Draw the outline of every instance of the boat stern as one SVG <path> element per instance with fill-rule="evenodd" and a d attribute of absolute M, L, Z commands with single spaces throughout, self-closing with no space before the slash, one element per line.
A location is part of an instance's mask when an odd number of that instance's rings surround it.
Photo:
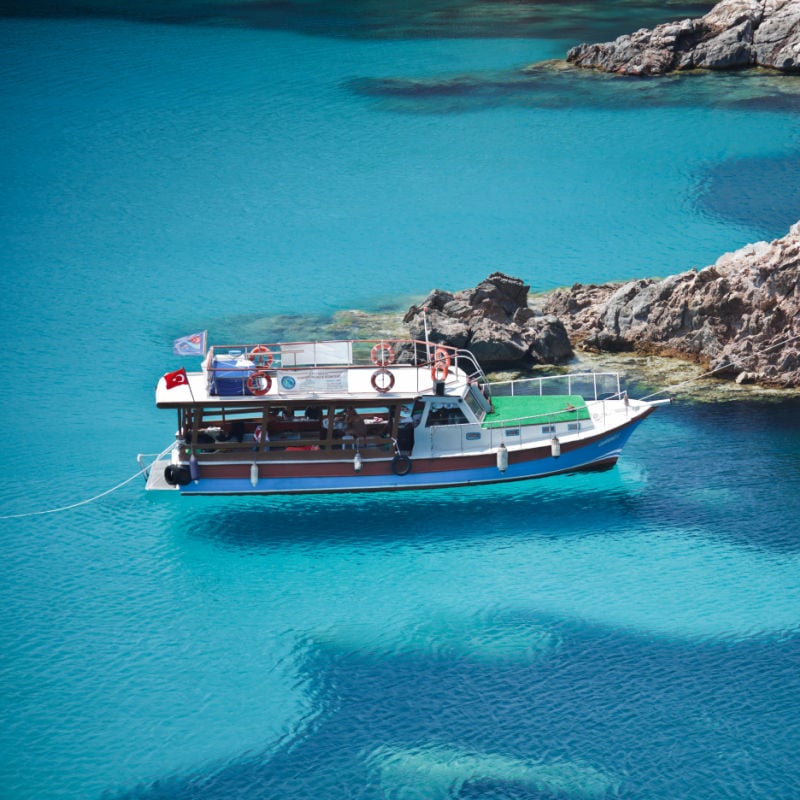
<path fill-rule="evenodd" d="M 175 482 L 171 483 L 167 480 L 166 473 L 167 469 L 172 465 L 172 461 L 171 454 L 175 448 L 171 448 L 164 453 L 156 455 L 148 454 L 138 454 L 137 460 L 141 467 L 146 481 L 146 491 L 179 491 L 179 487 Z"/>

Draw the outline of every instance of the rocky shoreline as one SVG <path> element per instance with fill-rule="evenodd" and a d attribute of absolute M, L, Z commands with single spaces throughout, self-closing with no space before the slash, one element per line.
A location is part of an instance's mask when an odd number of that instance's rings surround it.
<path fill-rule="evenodd" d="M 330 318 L 282 317 L 253 319 L 247 325 L 290 339 L 373 338 L 401 339 L 410 337 L 472 349 L 486 371 L 525 374 L 548 368 L 613 370 L 631 373 L 655 388 L 691 383 L 690 396 L 727 397 L 743 393 L 781 396 L 800 392 L 800 221 L 784 236 L 771 242 L 754 243 L 720 257 L 714 264 L 661 279 L 640 279 L 624 283 L 582 284 L 530 296 L 530 287 L 520 279 L 496 271 L 474 287 L 453 292 L 436 289 L 406 311 L 374 313 L 353 310 L 339 311 Z M 713 380 L 696 380 L 713 372 Z"/>
<path fill-rule="evenodd" d="M 699 270 L 694 269 L 660 280 L 652 279 L 597 286 L 578 285 L 552 293 L 543 304 L 543 312 L 558 317 L 568 330 L 572 342 L 587 350 L 677 356 L 700 364 L 720 377 L 776 387 L 800 387 L 800 221 L 781 239 L 749 245 L 720 257 L 715 264 Z"/>
<path fill-rule="evenodd" d="M 719 379 L 776 388 L 800 388 L 800 221 L 782 239 L 752 244 L 720 257 L 714 264 L 668 277 L 598 285 L 577 284 L 531 300 L 528 295 L 530 287 L 517 278 L 494 272 L 474 288 L 453 293 L 435 289 L 419 304 L 411 306 L 403 320 L 412 337 L 434 341 L 471 349 L 487 370 L 525 370 L 544 365 L 562 365 L 574 360 L 578 352 L 582 357 L 623 353 L 676 358 L 699 365 L 698 373 L 712 371 Z"/>
<path fill-rule="evenodd" d="M 670 72 L 699 69 L 717 70 L 750 67 L 763 67 L 789 73 L 800 73 L 800 2 L 796 0 L 722 0 L 702 17 L 667 23 L 619 37 L 612 42 L 578 45 L 567 52 L 567 61 L 575 66 L 630 76 L 662 75 Z"/>

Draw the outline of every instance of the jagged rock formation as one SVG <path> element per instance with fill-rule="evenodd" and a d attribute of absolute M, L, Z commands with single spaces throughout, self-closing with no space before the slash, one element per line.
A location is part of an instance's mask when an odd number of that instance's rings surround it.
<path fill-rule="evenodd" d="M 419 305 L 412 306 L 403 319 L 413 338 L 425 339 L 425 323 L 423 308 L 427 311 L 428 334 L 430 341 L 469 348 L 485 369 L 497 369 L 505 367 L 526 367 L 538 364 L 558 364 L 569 360 L 574 355 L 564 325 L 553 316 L 543 316 L 530 309 L 528 303 L 529 286 L 518 279 L 495 272 L 474 288 L 451 293 L 436 289 Z"/>
<path fill-rule="evenodd" d="M 739 381 L 800 388 L 800 221 L 781 239 L 753 244 L 719 258 L 716 263 L 698 271 L 692 270 L 661 280 L 637 280 L 625 284 L 579 285 L 554 292 L 544 304 L 544 312 L 558 316 L 568 328 L 572 341 L 590 349 L 674 355 L 695 360 Z"/>
<path fill-rule="evenodd" d="M 627 75 L 658 75 L 673 71 L 702 68 L 709 69 L 727 69 L 741 67 L 760 66 L 788 72 L 800 72 L 800 0 L 722 0 L 703 17 L 658 25 L 651 30 L 643 29 L 603 44 L 582 44 L 568 51 L 567 61 L 577 66 Z"/>

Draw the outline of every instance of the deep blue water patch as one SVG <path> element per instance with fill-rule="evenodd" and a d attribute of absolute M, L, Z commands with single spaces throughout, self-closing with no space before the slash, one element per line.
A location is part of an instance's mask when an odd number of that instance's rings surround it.
<path fill-rule="evenodd" d="M 762 232 L 765 237 L 773 238 L 784 234 L 788 228 L 800 218 L 800 152 L 786 154 L 730 159 L 712 165 L 698 178 L 697 205 L 702 212 L 729 222 L 749 225 Z"/>
<path fill-rule="evenodd" d="M 780 523 L 785 512 L 800 520 L 800 400 L 795 398 L 780 402 L 738 400 L 708 403 L 679 401 L 665 414 L 662 409 L 648 421 L 659 443 L 660 472 L 657 480 L 640 495 L 633 494 L 631 500 L 642 525 L 694 526 L 706 536 L 722 542 L 778 553 L 800 553 L 800 542 L 793 527 Z M 680 417 L 682 433 L 676 440 L 669 416 Z M 766 468 L 757 456 L 761 451 L 770 453 L 770 466 Z M 637 448 L 635 436 L 630 445 Z"/>
<path fill-rule="evenodd" d="M 170 3 L 142 0 L 134 4 L 110 0 L 80 3 L 73 0 L 8 0 L 3 6 L 2 15 L 22 17 L 104 17 L 172 24 L 228 25 L 299 32 L 311 35 L 339 37 L 391 39 L 402 38 L 558 38 L 579 42 L 599 39 L 612 39 L 621 34 L 669 20 L 703 15 L 713 3 L 700 1 L 676 2 L 667 6 L 647 0 L 612 0 L 588 6 L 580 2 L 492 0 L 453 3 L 448 0 L 414 0 L 408 3 L 397 3 L 384 0 L 365 0 L 343 3 L 332 0 L 297 0 L 205 3 L 194 0 L 175 0 Z"/>
<path fill-rule="evenodd" d="M 145 493 L 141 479 L 74 511 L 6 521 L 0 540 L 2 573 L 0 784 L 9 800 L 117 797 L 382 798 L 395 786 L 375 753 L 446 746 L 502 756 L 581 761 L 619 779 L 617 795 L 637 798 L 718 797 L 755 786 L 750 796 L 797 800 L 797 629 L 800 611 L 797 521 L 800 516 L 800 432 L 797 400 L 774 403 L 679 404 L 658 410 L 631 438 L 615 470 L 500 487 L 325 498 L 183 498 Z M 2 20 L 2 133 L 7 214 L 2 217 L 7 381 L 6 418 L 27 445 L 4 447 L 4 514 L 65 505 L 105 491 L 137 470 L 136 452 L 160 452 L 175 436 L 176 414 L 153 408 L 157 376 L 186 364 L 171 354 L 172 339 L 207 326 L 213 341 L 258 341 L 272 329 L 293 335 L 299 314 L 369 307 L 396 291 L 423 297 L 435 286 L 458 291 L 501 269 L 539 288 L 675 273 L 753 240 L 751 228 L 698 211 L 689 201 L 699 170 L 722 159 L 789 154 L 797 143 L 797 116 L 732 106 L 739 87 L 752 99 L 774 84 L 744 75 L 646 82 L 512 73 L 514 66 L 564 53 L 562 40 L 368 40 L 427 24 L 413 7 L 351 6 L 335 21 L 317 12 L 332 5 L 286 6 L 286 26 L 316 26 L 318 37 L 272 32 L 195 14 L 196 25 L 144 25 L 97 19 Z M 446 81 L 470 76 L 451 96 L 395 98 L 342 91 L 353 76 Z M 462 785 L 461 798 L 551 800 L 544 791 L 486 774 Z M 609 38 L 605 15 L 630 31 L 643 4 L 596 2 L 584 11 L 592 42 Z M 81 8 L 179 21 L 200 4 L 108 4 Z M 382 113 L 390 100 L 400 110 L 497 109 L 460 117 Z M 557 32 L 579 19 L 572 4 L 549 6 Z M 681 15 L 682 6 L 662 5 L 645 24 Z M 680 104 L 691 88 L 697 107 Z"/>
<path fill-rule="evenodd" d="M 800 768 L 794 755 L 800 745 L 800 640 L 690 644 L 635 636 L 602 627 L 537 618 L 532 622 L 552 626 L 563 644 L 555 656 L 523 664 L 489 665 L 422 654 L 380 657 L 311 644 L 305 658 L 307 675 L 314 680 L 318 716 L 309 730 L 268 753 L 242 753 L 240 758 L 184 776 L 171 776 L 114 797 L 183 800 L 203 800 L 321 797 L 333 799 L 403 797 L 404 786 L 389 784 L 374 763 L 375 752 L 390 760 L 409 749 L 435 746 L 469 754 L 485 752 L 487 732 L 491 731 L 491 752 L 522 761 L 589 766 L 610 781 L 606 792 L 553 792 L 521 785 L 515 774 L 472 780 L 459 797 L 519 797 L 527 800 L 571 796 L 617 797 L 626 800 L 671 800 L 688 792 L 708 800 L 725 799 L 746 773 L 749 799 L 791 800 L 800 780 Z M 426 773 L 410 776 L 420 797 L 440 797 L 425 785 Z M 774 752 L 773 742 L 782 741 L 781 756 Z"/>

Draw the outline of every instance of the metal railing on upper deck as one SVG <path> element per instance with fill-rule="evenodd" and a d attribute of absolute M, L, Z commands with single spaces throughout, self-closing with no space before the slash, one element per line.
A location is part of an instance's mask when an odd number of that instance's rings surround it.
<path fill-rule="evenodd" d="M 343 366 L 358 366 L 404 364 L 419 366 L 434 365 L 438 351 L 446 353 L 451 363 L 460 367 L 465 373 L 483 376 L 483 372 L 474 356 L 470 351 L 448 345 L 412 339 L 383 338 L 379 339 L 353 339 L 220 345 L 211 346 L 206 353 L 204 366 L 209 367 L 215 358 L 245 358 L 259 365 L 268 365 L 275 368 Z"/>
<path fill-rule="evenodd" d="M 210 389 L 215 380 L 230 380 L 244 395 L 248 379 L 252 379 L 255 374 L 279 370 L 283 372 L 308 370 L 321 371 L 357 367 L 384 369 L 407 366 L 416 367 L 430 367 L 434 380 L 441 375 L 446 382 L 447 377 L 459 373 L 469 381 L 478 383 L 488 395 L 486 376 L 472 353 L 466 350 L 442 344 L 411 339 L 383 338 L 385 339 L 345 340 L 218 345 L 209 348 L 203 363 Z"/>
<path fill-rule="evenodd" d="M 623 397 L 624 393 L 621 389 L 619 373 L 603 372 L 605 373 L 586 372 L 588 373 L 568 373 L 560 375 L 527 378 L 490 383 L 492 394 L 496 396 L 567 395 L 579 395 L 587 400 L 613 399 Z"/>

